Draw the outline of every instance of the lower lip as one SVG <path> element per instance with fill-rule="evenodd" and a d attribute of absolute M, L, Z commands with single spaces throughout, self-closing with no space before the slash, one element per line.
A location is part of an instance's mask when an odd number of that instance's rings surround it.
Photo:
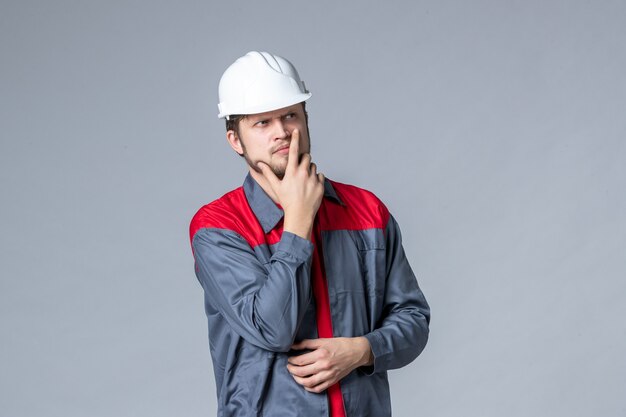
<path fill-rule="evenodd" d="M 289 148 L 285 148 L 281 149 L 275 152 L 276 153 L 283 155 L 288 154 L 289 152 Z"/>

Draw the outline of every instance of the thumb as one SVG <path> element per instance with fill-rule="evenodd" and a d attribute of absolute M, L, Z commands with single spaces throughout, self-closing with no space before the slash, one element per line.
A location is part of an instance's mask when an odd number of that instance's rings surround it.
<path fill-rule="evenodd" d="M 263 162 L 259 161 L 258 163 L 257 161 L 257 166 L 261 173 L 268 181 L 273 188 L 280 183 L 280 181 L 278 177 L 277 177 L 269 166 L 269 165 Z"/>

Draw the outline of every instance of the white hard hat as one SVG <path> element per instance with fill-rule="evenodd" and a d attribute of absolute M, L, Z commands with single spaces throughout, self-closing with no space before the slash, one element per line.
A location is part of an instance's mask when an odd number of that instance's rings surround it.
<path fill-rule="evenodd" d="M 264 52 L 252 51 L 236 60 L 231 66 L 226 69 L 219 82 L 219 118 L 228 118 L 232 115 L 261 113 L 278 109 L 302 102 L 311 97 L 304 84 L 300 79 L 296 69 L 289 61 L 279 56 Z"/>

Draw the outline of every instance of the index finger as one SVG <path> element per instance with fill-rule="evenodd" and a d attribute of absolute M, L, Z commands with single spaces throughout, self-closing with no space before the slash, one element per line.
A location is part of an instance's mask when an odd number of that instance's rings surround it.
<path fill-rule="evenodd" d="M 294 129 L 291 134 L 292 138 L 291 139 L 289 150 L 289 157 L 287 163 L 287 167 L 295 168 L 298 164 L 299 160 L 299 138 L 300 138 L 298 129 Z"/>
<path fill-rule="evenodd" d="M 292 365 L 298 366 L 302 366 L 311 364 L 316 362 L 318 356 L 317 351 L 312 351 L 300 355 L 292 356 L 288 358 L 288 363 Z"/>
<path fill-rule="evenodd" d="M 319 347 L 319 339 L 304 339 L 300 341 L 299 342 L 292 345 L 292 349 L 297 350 L 309 349 L 313 349 Z"/>

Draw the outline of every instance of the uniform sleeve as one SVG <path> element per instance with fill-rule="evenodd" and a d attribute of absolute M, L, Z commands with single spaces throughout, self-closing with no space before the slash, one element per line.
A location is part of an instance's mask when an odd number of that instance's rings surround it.
<path fill-rule="evenodd" d="M 384 299 L 383 317 L 377 329 L 365 336 L 369 342 L 375 359 L 373 367 L 368 367 L 363 370 L 369 374 L 405 366 L 416 358 L 422 351 L 427 343 L 429 331 L 430 309 L 406 257 L 402 246 L 400 230 L 394 218 L 390 215 L 386 230 L 386 285 Z"/>
<path fill-rule="evenodd" d="M 252 344 L 264 349 L 277 352 L 289 351 L 295 337 L 298 327 L 311 298 L 310 277 L 310 269 L 313 244 L 309 241 L 289 232 L 284 232 L 269 263 L 265 265 L 261 263 L 246 240 L 236 233 L 229 230 L 204 228 L 197 231 L 192 241 L 196 267 L 196 274 L 205 292 L 209 304 L 218 310 L 235 332 Z"/>

